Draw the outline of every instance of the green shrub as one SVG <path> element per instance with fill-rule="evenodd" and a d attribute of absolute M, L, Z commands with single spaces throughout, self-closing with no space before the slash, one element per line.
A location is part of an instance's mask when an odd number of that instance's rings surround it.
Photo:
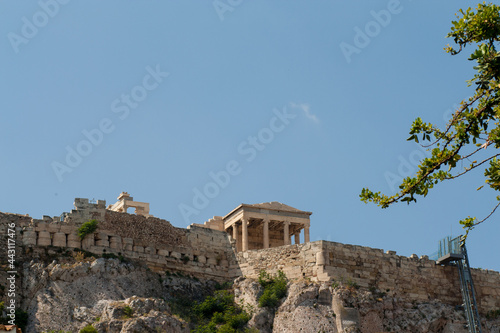
<path fill-rule="evenodd" d="M 212 317 L 211 322 L 214 322 L 216 324 L 221 324 L 225 322 L 225 317 L 223 313 L 217 312 L 215 313 L 214 313 Z"/>
<path fill-rule="evenodd" d="M 221 326 L 217 329 L 217 333 L 235 333 L 239 332 L 228 323 L 227 323 Z"/>
<path fill-rule="evenodd" d="M 119 257 L 113 253 L 104 253 L 100 256 L 103 258 L 108 259 L 118 259 Z"/>
<path fill-rule="evenodd" d="M 335 289 L 339 287 L 339 283 L 337 281 L 333 280 L 332 283 L 332 289 Z"/>
<path fill-rule="evenodd" d="M 286 295 L 287 291 L 287 280 L 286 276 L 282 271 L 278 271 L 277 276 L 273 277 L 263 270 L 259 273 L 259 284 L 264 288 L 264 292 L 259 298 L 259 307 L 263 307 L 276 308 L 280 304 L 280 300 Z"/>
<path fill-rule="evenodd" d="M 79 227 L 77 231 L 80 238 L 82 240 L 84 239 L 86 235 L 93 233 L 96 231 L 98 225 L 98 221 L 94 219 L 93 219 L 84 223 Z"/>
<path fill-rule="evenodd" d="M 196 304 L 193 308 L 194 312 L 199 316 L 203 318 L 210 319 L 216 313 L 223 313 L 230 307 L 234 304 L 234 296 L 226 290 L 222 290 L 220 291 L 216 291 L 213 296 L 208 296 L 202 303 Z"/>
<path fill-rule="evenodd" d="M 24 332 L 26 331 L 26 327 L 28 323 L 28 319 L 29 317 L 27 312 L 20 309 L 21 308 L 16 308 L 18 309 L 15 309 L 15 316 L 16 320 L 15 321 L 16 325 Z"/>
<path fill-rule="evenodd" d="M 90 324 L 86 326 L 79 331 L 79 333 L 98 333 L 97 329 L 95 328 Z"/>
<path fill-rule="evenodd" d="M 133 309 L 129 306 L 125 306 L 123 309 L 123 311 L 126 319 L 127 318 L 131 318 L 134 312 Z"/>
<path fill-rule="evenodd" d="M 263 293 L 259 298 L 259 307 L 263 307 L 274 308 L 278 306 L 279 304 L 279 300 L 273 293 L 271 289 L 265 289 Z"/>
<path fill-rule="evenodd" d="M 251 316 L 247 313 L 243 311 L 241 313 L 235 314 L 226 314 L 226 320 L 227 324 L 231 326 L 235 330 L 243 328 L 246 324 L 251 318 Z"/>
<path fill-rule="evenodd" d="M 27 312 L 20 309 L 21 308 L 16 308 L 14 313 L 15 317 L 15 323 L 23 332 L 26 331 L 26 327 L 28 323 L 28 317 L 29 317 Z M 3 317 L 1 311 L 0 313 L 0 324 L 8 325 L 11 318 L 7 317 L 8 316 Z M 0 305 L 4 307 L 4 302 L 1 302 Z"/>
<path fill-rule="evenodd" d="M 221 284 L 218 282 L 216 282 L 215 286 L 215 290 L 223 290 L 230 289 L 232 287 L 233 283 L 232 281 L 227 281 L 222 284 Z"/>
<path fill-rule="evenodd" d="M 243 329 L 251 317 L 248 313 L 244 311 L 235 304 L 234 299 L 234 295 L 227 290 L 216 290 L 213 296 L 206 297 L 204 301 L 195 305 L 193 311 L 197 317 L 197 322 L 200 323 L 194 331 L 196 333 L 231 333 L 244 332 Z"/>
<path fill-rule="evenodd" d="M 489 320 L 496 319 L 500 316 L 500 309 L 495 309 L 497 310 L 491 310 L 486 314 L 486 318 Z"/>
<path fill-rule="evenodd" d="M 347 287 L 351 289 L 351 290 L 354 289 L 359 289 L 359 286 L 356 281 L 352 279 L 349 277 L 346 282 Z"/>
<path fill-rule="evenodd" d="M 195 333 L 217 333 L 217 326 L 214 322 L 210 322 L 209 324 L 203 325 L 198 326 L 195 330 L 192 331 Z"/>

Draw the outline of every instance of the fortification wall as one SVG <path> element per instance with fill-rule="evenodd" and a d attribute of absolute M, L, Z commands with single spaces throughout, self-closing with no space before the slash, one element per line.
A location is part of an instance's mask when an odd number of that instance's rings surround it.
<path fill-rule="evenodd" d="M 15 223 L 16 229 L 16 244 L 29 248 L 56 247 L 69 250 L 82 249 L 99 255 L 112 253 L 127 258 L 145 263 L 151 270 L 161 273 L 168 271 L 182 272 L 188 275 L 204 278 L 209 278 L 222 282 L 233 277 L 228 275 L 230 270 L 236 275 L 238 271 L 236 259 L 230 239 L 226 233 L 204 228 L 194 227 L 187 229 L 175 228 L 167 221 L 156 218 L 108 211 L 96 212 L 96 207 L 86 206 L 80 211 L 68 213 L 62 222 L 60 217 L 46 218 L 40 220 L 21 215 L 0 213 L 0 234 L 6 234 L 8 223 Z M 78 227 L 88 218 L 94 218 L 99 221 L 98 228 L 95 233 L 86 236 L 82 242 L 77 234 Z M 22 252 L 20 248 L 16 253 L 20 261 Z M 7 249 L 6 243 L 3 248 Z"/>
<path fill-rule="evenodd" d="M 97 254 L 110 253 L 141 261 L 157 272 L 176 271 L 201 278 L 210 278 L 221 282 L 244 276 L 256 278 L 262 269 L 271 272 L 283 270 L 290 279 L 309 278 L 314 281 L 353 281 L 362 288 L 376 290 L 410 301 L 439 300 L 444 303 L 458 305 L 462 303 L 456 268 L 437 265 L 425 256 L 419 258 L 415 255 L 408 257 L 398 256 L 395 252 L 358 246 L 322 241 L 235 253 L 233 240 L 227 233 L 202 227 L 192 226 L 187 229 L 175 228 L 167 221 L 151 217 L 106 211 L 102 202 L 94 204 L 79 198 L 75 202 L 76 209 L 59 217 L 45 217 L 40 220 L 21 215 L 0 213 L 0 248 L 6 248 L 5 237 L 8 223 L 16 223 L 16 243 L 27 248 L 39 248 L 56 247 L 71 249 L 83 249 Z M 500 273 L 475 269 L 472 273 L 476 288 L 480 309 L 483 313 L 500 308 Z M 100 221 L 97 231 L 81 241 L 77 235 L 77 228 L 90 217 Z M 23 253 L 18 248 L 18 260 L 22 260 Z M 4 254 L 0 254 L 3 262 Z"/>
<path fill-rule="evenodd" d="M 315 242 L 247 252 L 236 254 L 243 275 L 256 278 L 261 269 L 271 272 L 283 269 L 288 278 L 309 278 L 314 281 L 346 281 L 350 280 L 362 288 L 375 290 L 410 301 L 423 301 L 438 300 L 447 304 L 458 305 L 462 303 L 457 269 L 453 267 L 436 265 L 435 261 L 429 260 L 426 255 L 419 258 L 415 255 L 408 257 L 399 256 L 393 251 L 382 252 L 384 250 L 324 241 Z M 472 274 L 476 289 L 480 311 L 484 313 L 488 311 L 500 308 L 500 273 L 493 271 L 473 269 Z"/>

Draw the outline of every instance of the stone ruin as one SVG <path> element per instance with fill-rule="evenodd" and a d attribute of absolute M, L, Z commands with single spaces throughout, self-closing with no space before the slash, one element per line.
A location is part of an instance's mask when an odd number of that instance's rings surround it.
<path fill-rule="evenodd" d="M 447 304 L 458 305 L 462 303 L 458 276 L 455 267 L 439 265 L 425 256 L 398 256 L 397 252 L 326 241 L 309 242 L 310 213 L 276 202 L 251 205 L 241 204 L 224 217 L 216 217 L 202 224 L 193 224 L 186 228 L 176 228 L 167 221 L 149 215 L 149 204 L 135 202 L 128 193 L 122 192 L 116 204 L 106 207 L 105 201 L 91 202 L 87 199 L 77 198 L 74 202 L 75 209 L 55 217 L 44 216 L 41 220 L 20 214 L 0 213 L 0 246 L 4 246 L 8 225 L 15 223 L 17 251 L 26 260 L 33 260 L 37 252 L 52 251 L 57 248 L 77 251 L 81 249 L 97 254 L 113 254 L 142 262 L 155 272 L 175 271 L 195 277 L 223 282 L 232 280 L 240 276 L 256 278 L 262 269 L 272 273 L 281 270 L 291 279 L 304 279 L 327 282 L 351 279 L 362 288 L 384 290 L 388 295 L 402 297 L 411 301 L 438 300 Z M 500 308 L 500 273 L 491 270 L 473 269 L 472 273 L 477 293 L 478 305 L 482 313 Z M 77 234 L 77 228 L 90 219 L 99 220 L 99 228 L 81 241 Z M 126 207 L 135 207 L 137 214 L 126 214 Z M 305 240 L 300 243 L 301 234 Z"/>
<path fill-rule="evenodd" d="M 300 237 L 302 229 L 305 244 L 310 241 L 310 218 L 311 212 L 302 211 L 284 204 L 277 202 L 268 202 L 270 203 L 251 204 L 241 204 L 224 217 L 216 216 L 203 224 L 193 224 L 193 225 L 212 229 L 228 233 L 236 241 L 236 248 L 238 252 L 259 249 L 264 249 L 292 244 L 291 236 L 294 235 L 294 244 L 300 244 Z"/>

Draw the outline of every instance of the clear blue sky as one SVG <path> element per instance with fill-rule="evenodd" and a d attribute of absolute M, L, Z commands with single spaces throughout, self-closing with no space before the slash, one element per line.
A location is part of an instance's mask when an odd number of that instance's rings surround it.
<path fill-rule="evenodd" d="M 469 215 L 484 217 L 495 204 L 495 194 L 488 190 L 474 191 L 484 182 L 482 171 L 456 182 L 442 184 L 415 205 L 401 204 L 384 210 L 358 201 L 363 186 L 393 194 L 392 178 L 416 171 L 413 162 L 423 155 L 415 143 L 405 142 L 412 121 L 418 116 L 442 126 L 455 105 L 472 93 L 465 82 L 474 73 L 466 55 L 453 57 L 442 51 L 456 10 L 475 4 L 468 1 L 439 2 L 431 1 L 221 1 L 217 2 L 171 1 L 0 1 L 0 109 L 0 210 L 40 217 L 71 210 L 74 197 L 102 199 L 113 204 L 121 191 L 127 191 L 138 201 L 150 202 L 152 215 L 169 220 L 177 227 L 203 222 L 215 215 L 224 215 L 241 203 L 279 201 L 312 213 L 311 238 L 388 249 L 404 255 L 434 253 L 438 239 L 461 231 L 457 221 Z M 468 246 L 472 266 L 500 270 L 492 245 L 497 244 L 500 227 L 497 215 L 470 235 Z M 205 201 L 195 196 L 196 191 L 210 194 Z M 213 175 L 219 175 L 219 184 L 213 181 Z"/>

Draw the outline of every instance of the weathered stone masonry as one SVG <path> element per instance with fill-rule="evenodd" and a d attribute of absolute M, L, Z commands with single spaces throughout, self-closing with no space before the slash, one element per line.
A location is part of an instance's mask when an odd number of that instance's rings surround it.
<path fill-rule="evenodd" d="M 262 269 L 272 272 L 282 269 L 290 279 L 308 278 L 313 281 L 353 280 L 362 288 L 373 289 L 411 301 L 422 302 L 435 299 L 447 304 L 457 305 L 462 304 L 456 268 L 437 265 L 425 256 L 419 258 L 415 255 L 408 257 L 398 256 L 395 252 L 324 241 L 309 242 L 301 244 L 279 246 L 261 250 L 237 251 L 236 242 L 227 232 L 192 226 L 187 229 L 173 227 L 169 222 L 161 219 L 106 210 L 104 202 L 90 203 L 85 199 L 75 199 L 75 210 L 53 218 L 46 216 L 42 219 L 33 219 L 25 215 L 0 213 L 0 233 L 6 234 L 8 223 L 15 222 L 17 232 L 17 242 L 27 248 L 44 248 L 52 246 L 71 249 L 83 249 L 97 254 L 112 253 L 144 262 L 156 272 L 177 271 L 197 277 L 225 281 L 241 276 L 256 277 Z M 473 274 L 480 310 L 484 313 L 490 310 L 500 309 L 500 273 L 492 271 L 474 269 Z M 82 243 L 75 232 L 83 222 L 93 218 L 100 221 L 97 232 L 87 236 Z"/>
<path fill-rule="evenodd" d="M 261 269 L 271 271 L 283 270 L 288 278 L 309 278 L 314 281 L 346 281 L 350 279 L 362 288 L 367 289 L 373 288 L 396 297 L 401 297 L 410 301 L 423 302 L 433 300 L 439 300 L 446 304 L 458 305 L 462 303 L 459 284 L 458 273 L 456 267 L 436 265 L 435 261 L 429 260 L 426 255 L 419 258 L 415 255 L 411 257 L 398 256 L 394 251 L 382 252 L 384 250 L 325 241 L 317 241 L 311 243 L 286 246 L 264 250 L 250 251 L 236 254 L 242 274 L 249 277 L 257 277 Z M 500 308 L 500 273 L 493 271 L 473 269 L 472 273 L 477 293 L 479 309 L 483 312 Z"/>
<path fill-rule="evenodd" d="M 213 279 L 219 281 L 227 281 L 230 269 L 233 274 L 238 274 L 236 258 L 232 248 L 231 240 L 227 234 L 204 228 L 192 227 L 188 229 L 176 228 L 166 221 L 156 218 L 105 210 L 105 202 L 90 203 L 85 199 L 75 199 L 75 205 L 76 209 L 59 217 L 51 218 L 47 216 L 40 220 L 21 215 L 0 213 L 1 233 L 6 232 L 7 223 L 12 221 L 16 222 L 17 236 L 17 242 L 25 247 L 56 247 L 72 249 L 81 249 L 97 254 L 110 253 L 145 262 L 152 270 L 162 273 L 166 271 L 178 271 L 197 277 Z M 77 234 L 77 228 L 90 219 L 100 220 L 98 229 L 93 235 L 87 235 L 82 242 Z"/>

